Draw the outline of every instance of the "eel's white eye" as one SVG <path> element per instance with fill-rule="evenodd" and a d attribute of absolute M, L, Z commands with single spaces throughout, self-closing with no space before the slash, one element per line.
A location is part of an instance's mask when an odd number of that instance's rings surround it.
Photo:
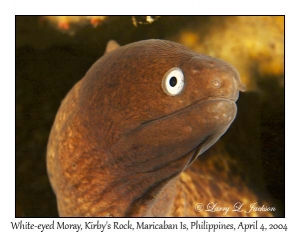
<path fill-rule="evenodd" d="M 167 71 L 162 80 L 162 88 L 165 93 L 171 96 L 174 96 L 179 94 L 183 90 L 184 84 L 184 75 L 181 69 L 177 67 L 174 67 Z"/>

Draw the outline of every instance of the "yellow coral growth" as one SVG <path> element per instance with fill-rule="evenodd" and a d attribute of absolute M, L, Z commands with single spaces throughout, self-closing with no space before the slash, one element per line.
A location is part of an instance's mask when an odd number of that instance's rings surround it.
<path fill-rule="evenodd" d="M 90 24 L 96 27 L 99 23 L 106 19 L 107 16 L 44 16 L 43 18 L 48 21 L 52 23 L 60 29 L 63 30 L 68 31 L 72 25 L 80 26 L 81 25 Z"/>
<path fill-rule="evenodd" d="M 230 17 L 210 17 L 208 22 L 200 23 L 195 29 L 195 24 L 191 24 L 191 26 L 180 33 L 180 35 L 173 39 L 200 53 L 207 54 L 211 56 L 220 58 L 229 62 L 235 66 L 239 70 L 242 80 L 246 85 L 248 90 L 257 88 L 257 76 L 265 77 L 272 76 L 283 76 L 284 70 L 284 16 L 232 16 Z"/>

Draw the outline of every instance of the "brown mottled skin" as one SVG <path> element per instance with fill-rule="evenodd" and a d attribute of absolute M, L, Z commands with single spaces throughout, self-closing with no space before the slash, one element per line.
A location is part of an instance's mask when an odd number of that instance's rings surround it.
<path fill-rule="evenodd" d="M 47 152 L 47 164 L 50 180 L 56 196 L 60 216 L 205 216 L 208 212 L 197 212 L 194 208 L 196 203 L 210 200 L 215 201 L 217 197 L 222 197 L 220 188 L 205 176 L 205 167 L 201 168 L 198 160 L 190 166 L 197 156 L 214 144 L 226 131 L 236 116 L 236 100 L 242 87 L 238 73 L 232 66 L 223 61 L 191 51 L 179 44 L 161 40 L 147 40 L 130 44 L 113 50 L 101 57 L 72 89 L 63 101 L 56 117 L 49 140 Z M 185 82 L 182 92 L 175 96 L 169 96 L 162 90 L 162 80 L 166 72 L 173 67 L 178 67 L 184 72 Z M 226 195 L 218 201 L 231 205 L 242 199 L 237 197 L 234 201 Z M 254 200 L 246 187 L 242 187 L 239 191 Z M 213 85 L 217 79 L 221 86 Z M 241 212 L 236 215 L 246 215 Z"/>

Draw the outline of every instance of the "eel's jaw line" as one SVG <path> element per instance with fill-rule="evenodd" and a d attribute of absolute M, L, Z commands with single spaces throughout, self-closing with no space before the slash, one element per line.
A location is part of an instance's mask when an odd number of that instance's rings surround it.
<path fill-rule="evenodd" d="M 185 107 L 180 109 L 180 110 L 175 111 L 167 115 L 151 120 L 141 123 L 139 126 L 127 132 L 127 133 L 131 133 L 129 132 L 137 130 L 141 127 L 143 127 L 156 121 L 158 121 L 166 118 L 171 117 L 197 105 L 203 104 L 203 103 L 211 101 L 226 101 L 231 102 L 235 104 L 237 99 L 238 99 L 238 94 L 237 97 L 234 99 L 219 97 L 208 97 L 195 102 Z"/>
<path fill-rule="evenodd" d="M 203 147 L 203 146 L 207 141 L 210 137 L 210 136 L 208 137 L 198 145 L 195 149 L 195 151 L 187 164 L 185 168 L 185 169 L 191 165 L 198 157 L 201 154 L 206 150 L 202 151 Z M 208 149 L 207 147 L 206 151 Z"/>

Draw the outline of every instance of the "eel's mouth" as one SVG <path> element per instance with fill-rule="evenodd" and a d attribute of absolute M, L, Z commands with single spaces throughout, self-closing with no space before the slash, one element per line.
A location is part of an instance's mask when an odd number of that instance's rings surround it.
<path fill-rule="evenodd" d="M 171 113 L 158 118 L 153 119 L 142 123 L 137 128 L 133 129 L 136 130 L 141 127 L 143 127 L 147 125 L 167 118 L 172 117 L 185 111 L 187 111 L 192 108 L 198 105 L 200 105 L 210 101 L 224 101 L 231 102 L 235 104 L 237 99 L 238 99 L 238 94 L 236 98 L 214 97 L 207 97 L 197 101 L 189 105 Z"/>
<path fill-rule="evenodd" d="M 193 151 L 192 155 L 189 160 L 185 168 L 186 168 L 192 164 L 198 157 L 200 155 L 203 153 L 213 145 L 226 130 L 220 135 L 219 133 L 213 133 L 205 138 L 202 142 L 193 149 Z M 220 102 L 218 101 L 226 102 L 230 102 L 234 104 L 236 107 L 236 100 L 239 98 L 230 98 L 212 97 L 208 97 L 204 99 L 202 99 L 182 109 L 175 113 L 170 114 L 167 116 L 171 116 L 176 115 L 176 114 L 189 109 L 197 105 L 199 105 L 212 101 Z M 228 128 L 229 126 L 231 124 L 228 124 Z M 235 117 L 234 115 L 233 118 Z"/>
<path fill-rule="evenodd" d="M 209 97 L 197 101 L 176 111 L 162 117 L 145 122 L 125 133 L 113 146 L 113 151 L 121 151 L 122 156 L 122 161 L 127 157 L 124 174 L 128 173 L 126 168 L 131 167 L 131 170 L 138 173 L 149 172 L 154 172 L 161 169 L 171 162 L 174 162 L 173 170 L 180 171 L 191 164 L 196 158 L 216 142 L 226 131 L 236 116 L 236 109 L 235 99 L 231 99 L 218 97 Z M 140 165 L 143 163 L 146 167 Z"/>
<path fill-rule="evenodd" d="M 184 110 L 192 107 L 196 105 L 198 105 L 211 101 L 226 101 L 235 103 L 236 102 L 238 98 L 238 93 L 237 96 L 233 98 L 232 96 L 232 98 L 222 97 L 209 97 L 203 98 L 194 102 L 187 106 L 181 109 L 179 109 L 179 110 L 168 115 L 166 115 L 166 117 L 170 115 L 173 115 Z"/>

